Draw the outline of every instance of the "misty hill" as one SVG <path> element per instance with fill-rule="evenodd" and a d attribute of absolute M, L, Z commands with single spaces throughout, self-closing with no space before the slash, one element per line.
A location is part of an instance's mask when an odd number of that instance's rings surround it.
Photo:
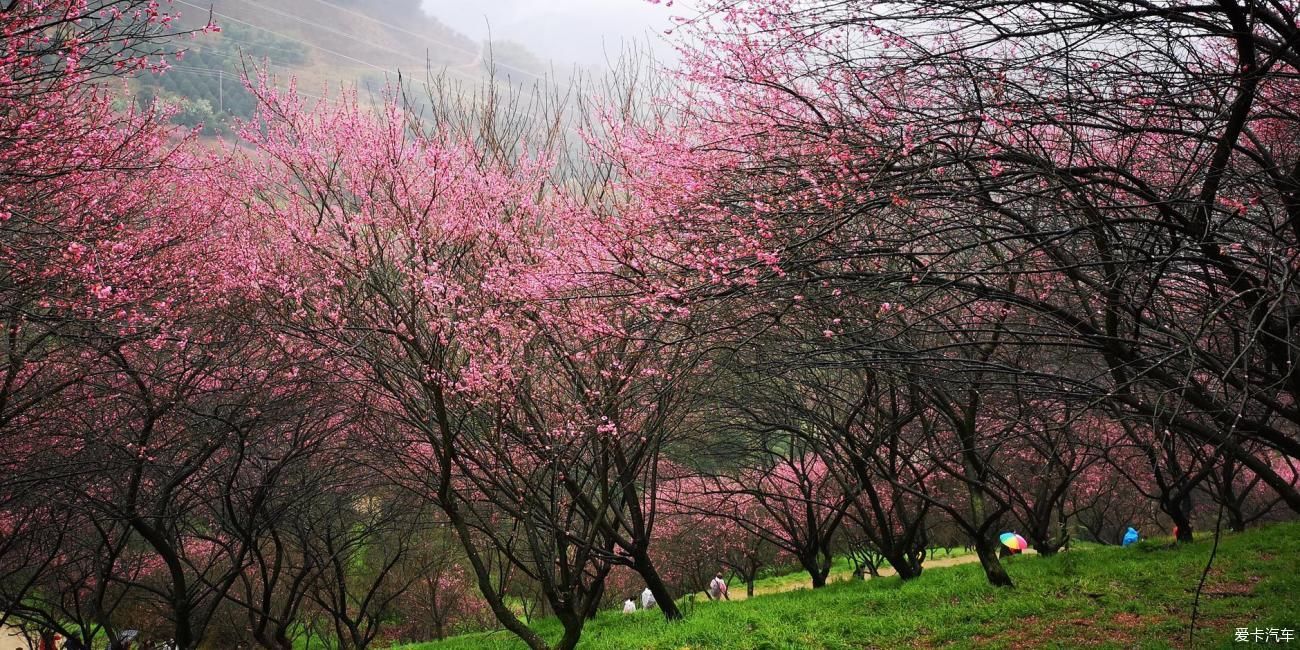
<path fill-rule="evenodd" d="M 395 78 L 398 71 L 408 78 L 422 79 L 428 70 L 461 82 L 475 83 L 487 77 L 487 60 L 495 63 L 498 79 L 519 83 L 532 82 L 544 73 L 544 65 L 523 47 L 511 43 L 481 44 L 422 12 L 419 0 L 222 0 L 175 0 L 175 8 L 182 13 L 181 30 L 202 28 L 211 19 L 222 28 L 219 33 L 203 35 L 191 42 L 181 42 L 186 50 L 166 75 L 141 79 L 140 99 L 147 102 L 159 96 L 181 104 L 182 110 L 175 120 L 183 124 L 204 123 L 219 132 L 232 119 L 251 115 L 253 99 L 242 87 L 239 76 L 251 66 L 266 67 L 281 79 L 295 77 L 307 95 L 344 85 L 360 84 L 362 88 L 377 89 Z"/>

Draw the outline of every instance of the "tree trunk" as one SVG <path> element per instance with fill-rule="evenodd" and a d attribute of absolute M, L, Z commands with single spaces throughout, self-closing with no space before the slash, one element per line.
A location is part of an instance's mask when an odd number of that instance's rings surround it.
<path fill-rule="evenodd" d="M 826 585 L 830 567 L 829 557 L 824 564 L 821 560 L 822 554 L 819 552 L 814 552 L 810 555 L 800 555 L 799 560 L 800 564 L 810 576 L 813 588 L 820 588 Z"/>
<path fill-rule="evenodd" d="M 365 650 L 367 645 L 356 622 L 348 621 L 345 624 L 347 628 L 350 641 L 352 650 Z"/>
<path fill-rule="evenodd" d="M 176 616 L 175 629 L 175 642 L 178 650 L 195 650 L 196 646 L 192 629 L 190 623 L 190 610 L 189 603 L 185 601 L 183 597 L 176 597 L 173 607 Z"/>
<path fill-rule="evenodd" d="M 978 392 L 972 390 L 971 402 L 966 411 L 965 423 L 958 428 L 957 432 L 963 445 L 962 454 L 967 489 L 970 499 L 971 520 L 975 525 L 967 527 L 968 532 L 974 531 L 972 538 L 976 552 L 990 584 L 1000 587 L 1012 587 L 1013 583 L 1001 563 L 996 549 L 986 535 L 986 529 L 991 526 L 993 517 L 989 517 L 985 499 L 985 491 L 981 486 L 988 474 L 984 459 L 975 452 L 979 447 L 975 437 L 977 404 L 979 403 Z"/>
<path fill-rule="evenodd" d="M 1241 532 L 1245 527 L 1245 518 L 1241 507 L 1250 488 L 1246 487 L 1245 493 L 1239 496 L 1236 492 L 1234 485 L 1237 473 L 1235 461 L 1230 457 L 1223 462 L 1220 479 L 1218 494 L 1218 500 L 1227 516 L 1229 530 L 1233 532 Z"/>
<path fill-rule="evenodd" d="M 916 556 L 916 561 L 912 561 L 910 557 L 904 556 L 900 557 L 896 556 L 885 556 L 885 559 L 895 571 L 898 576 L 904 581 L 913 579 L 920 576 L 922 569 L 920 559 L 924 554 Z"/>
<path fill-rule="evenodd" d="M 666 620 L 670 621 L 681 620 L 683 617 L 667 587 L 659 575 L 645 552 L 638 552 L 634 558 L 634 568 L 644 581 L 654 597 L 657 605 L 662 612 Z"/>
<path fill-rule="evenodd" d="M 506 628 L 515 634 L 532 650 L 549 650 L 548 644 L 509 609 L 498 595 L 492 584 L 489 571 L 477 551 L 471 531 L 461 516 L 454 509 L 442 508 L 450 519 L 473 570 L 481 593 L 498 621 Z"/>
<path fill-rule="evenodd" d="M 1027 532 L 1029 543 L 1039 555 L 1044 556 L 1054 555 L 1061 547 L 1064 538 L 1063 527 L 1054 521 L 1053 513 L 1049 512 L 1041 516 L 1034 517 L 1029 525 Z M 1053 528 L 1057 528 L 1058 532 L 1057 536 L 1053 536 Z"/>
<path fill-rule="evenodd" d="M 591 596 L 591 602 L 597 604 L 589 609 L 584 616 L 589 620 L 595 619 L 599 613 L 599 609 L 598 605 L 602 599 L 606 589 L 606 580 L 599 580 L 594 587 L 594 592 Z"/>
<path fill-rule="evenodd" d="M 110 623 L 107 617 L 103 614 L 101 609 L 97 606 L 94 614 L 95 620 L 108 640 L 107 650 L 117 650 L 116 640 L 118 635 L 118 631 Z M 85 648 L 94 648 L 92 644 L 86 643 Z"/>
<path fill-rule="evenodd" d="M 1064 537 L 1060 535 L 1053 537 L 1051 530 L 1054 525 L 1050 522 L 1045 522 L 1041 529 L 1035 531 L 1030 540 L 1031 547 L 1041 556 L 1050 556 L 1056 554 L 1060 549 L 1062 545 Z"/>
<path fill-rule="evenodd" d="M 981 540 L 975 544 L 975 550 L 988 580 L 993 586 L 1002 587 L 1014 587 L 1013 583 L 1001 563 L 996 552 L 988 542 Z"/>
<path fill-rule="evenodd" d="M 556 650 L 572 650 L 577 646 L 587 618 L 581 613 L 567 608 L 565 612 L 556 614 L 556 618 L 560 621 L 564 631 L 560 640 L 552 647 Z"/>
<path fill-rule="evenodd" d="M 1171 518 L 1175 526 L 1175 537 L 1177 542 L 1182 543 L 1192 542 L 1192 533 L 1193 529 L 1190 516 L 1192 508 L 1192 500 L 1189 493 L 1170 502 L 1163 503 L 1162 508 Z"/>
<path fill-rule="evenodd" d="M 1069 519 L 1064 510 L 1064 500 L 1062 500 L 1058 512 L 1058 532 L 1060 541 L 1057 548 L 1069 551 L 1070 547 L 1071 536 L 1069 528 Z"/>
<path fill-rule="evenodd" d="M 1227 516 L 1228 527 L 1231 532 L 1241 532 L 1245 530 L 1246 526 L 1244 514 L 1238 503 L 1234 501 L 1225 504 L 1224 510 Z"/>
<path fill-rule="evenodd" d="M 827 579 L 829 572 L 829 567 L 823 568 L 815 563 L 808 568 L 811 578 L 813 588 L 815 589 L 824 587 L 827 583 Z"/>

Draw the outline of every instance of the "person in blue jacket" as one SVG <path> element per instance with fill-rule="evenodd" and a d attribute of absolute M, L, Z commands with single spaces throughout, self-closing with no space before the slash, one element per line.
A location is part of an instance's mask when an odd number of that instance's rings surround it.
<path fill-rule="evenodd" d="M 1122 546 L 1126 547 L 1139 541 L 1140 540 L 1140 536 L 1137 530 L 1132 527 L 1128 527 L 1122 540 Z"/>

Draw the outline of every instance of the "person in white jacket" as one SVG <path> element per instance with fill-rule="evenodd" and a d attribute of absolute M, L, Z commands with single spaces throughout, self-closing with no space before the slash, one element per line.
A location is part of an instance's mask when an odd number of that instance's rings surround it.
<path fill-rule="evenodd" d="M 654 608 L 657 604 L 654 596 L 650 588 L 646 587 L 641 594 L 641 605 L 643 610 L 648 610 Z"/>
<path fill-rule="evenodd" d="M 708 590 L 708 594 L 713 601 L 724 599 L 729 600 L 728 589 L 726 582 L 723 578 L 723 574 L 719 571 L 713 580 L 709 583 Z"/>

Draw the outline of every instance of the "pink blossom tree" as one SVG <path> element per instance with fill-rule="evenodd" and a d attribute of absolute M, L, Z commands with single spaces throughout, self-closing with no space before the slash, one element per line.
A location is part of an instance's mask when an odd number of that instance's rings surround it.
<path fill-rule="evenodd" d="M 678 28 L 689 90 L 674 98 L 682 124 L 627 127 L 617 152 L 632 171 L 624 185 L 659 217 L 663 231 L 649 244 L 694 253 L 678 257 L 679 281 L 708 295 L 802 295 L 807 285 L 882 295 L 881 304 L 908 306 L 917 355 L 939 355 L 987 376 L 1036 377 L 1055 391 L 1105 401 L 1125 418 L 1150 423 L 1235 458 L 1296 509 L 1300 495 L 1251 444 L 1296 457 L 1293 346 L 1287 334 L 1293 296 L 1295 160 L 1290 109 L 1279 109 L 1297 59 L 1289 11 L 1263 2 L 1219 3 L 1185 11 L 1167 6 L 1132 12 L 1101 2 L 1043 13 L 1029 0 L 989 14 L 976 2 L 921 2 L 875 7 L 849 3 L 712 2 Z M 1094 27 L 1108 31 L 1105 46 L 1073 37 Z M 991 357 L 979 351 L 995 338 L 1002 351 Z M 1052 358 L 1031 368 L 1024 361 Z"/>

